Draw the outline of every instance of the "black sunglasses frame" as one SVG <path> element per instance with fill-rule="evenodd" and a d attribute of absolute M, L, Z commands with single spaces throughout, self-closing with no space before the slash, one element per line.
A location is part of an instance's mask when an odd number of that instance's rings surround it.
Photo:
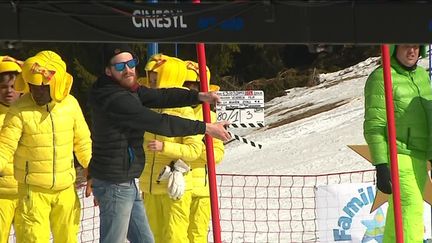
<path fill-rule="evenodd" d="M 130 69 L 134 68 L 138 65 L 139 61 L 137 58 L 133 58 L 133 59 L 123 62 L 121 62 L 115 63 L 110 65 L 113 66 L 116 71 L 121 72 L 125 70 L 126 66 L 127 65 Z"/>

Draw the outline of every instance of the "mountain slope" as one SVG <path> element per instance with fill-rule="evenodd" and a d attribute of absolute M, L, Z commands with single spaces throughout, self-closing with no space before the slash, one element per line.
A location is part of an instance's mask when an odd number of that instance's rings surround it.
<path fill-rule="evenodd" d="M 346 146 L 350 144 L 366 144 L 363 135 L 363 125 L 364 106 L 363 89 L 368 75 L 376 68 L 380 61 L 379 57 L 373 57 L 341 71 L 320 75 L 320 84 L 310 88 L 296 88 L 287 90 L 285 96 L 276 98 L 265 104 L 265 117 L 266 127 L 258 129 L 229 129 L 232 133 L 242 135 L 246 138 L 263 145 L 263 149 L 258 149 L 238 141 L 232 141 L 226 145 L 226 151 L 224 160 L 217 168 L 217 173 L 254 174 L 317 174 L 369 169 L 374 167 Z M 419 65 L 426 66 L 428 60 L 421 60 Z"/>

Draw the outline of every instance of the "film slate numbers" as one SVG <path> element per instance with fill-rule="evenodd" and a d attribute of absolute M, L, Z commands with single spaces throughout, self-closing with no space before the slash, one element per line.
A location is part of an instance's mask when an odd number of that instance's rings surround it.
<path fill-rule="evenodd" d="M 216 105 L 217 120 L 219 121 L 226 120 L 230 122 L 232 127 L 241 127 L 245 128 L 252 127 L 264 127 L 264 92 L 260 90 L 248 90 L 246 91 L 221 91 L 217 92 L 221 99 L 221 103 Z"/>

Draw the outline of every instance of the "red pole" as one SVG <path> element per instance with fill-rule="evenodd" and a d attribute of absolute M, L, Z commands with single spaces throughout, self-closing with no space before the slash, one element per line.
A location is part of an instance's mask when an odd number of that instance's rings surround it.
<path fill-rule="evenodd" d="M 386 109 L 388 133 L 388 138 L 390 154 L 390 165 L 393 197 L 394 213 L 395 222 L 396 238 L 396 243 L 404 243 L 403 233 L 403 229 L 401 207 L 400 189 L 398 167 L 397 151 L 396 142 L 396 133 L 394 115 L 394 109 L 392 89 L 392 84 L 390 62 L 389 48 L 388 45 L 381 45 L 382 58 L 382 62 L 384 78 L 384 83 L 386 103 Z"/>
<path fill-rule="evenodd" d="M 206 151 L 208 171 L 209 183 L 211 206 L 212 223 L 213 235 L 213 241 L 216 243 L 221 243 L 221 235 L 220 220 L 218 203 L 218 199 L 216 179 L 216 175 L 214 155 L 213 138 L 206 134 L 205 137 Z M 207 76 L 206 61 L 205 48 L 204 43 L 197 43 L 196 46 L 199 67 L 200 83 L 200 89 L 203 93 L 208 91 L 208 83 Z M 210 109 L 210 105 L 207 103 L 203 103 L 203 118 L 206 123 L 211 123 Z M 200 0 L 193 0 L 193 3 L 200 3 Z"/>

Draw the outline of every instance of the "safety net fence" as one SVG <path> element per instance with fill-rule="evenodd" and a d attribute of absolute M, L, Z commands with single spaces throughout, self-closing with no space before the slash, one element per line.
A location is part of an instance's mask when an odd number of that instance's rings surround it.
<path fill-rule="evenodd" d="M 217 179 L 220 215 L 221 237 L 223 242 L 319 242 L 318 230 L 316 190 L 318 186 L 351 183 L 361 183 L 374 182 L 375 174 L 374 170 L 357 171 L 314 175 L 250 175 L 228 174 L 218 174 Z M 94 205 L 92 196 L 85 198 L 85 185 L 82 181 L 78 186 L 78 195 L 81 201 L 81 223 L 78 238 L 78 242 L 99 242 L 99 210 Z M 209 242 L 213 241 L 212 225 L 209 226 Z M 15 242 L 15 237 L 12 229 L 9 242 Z"/>

